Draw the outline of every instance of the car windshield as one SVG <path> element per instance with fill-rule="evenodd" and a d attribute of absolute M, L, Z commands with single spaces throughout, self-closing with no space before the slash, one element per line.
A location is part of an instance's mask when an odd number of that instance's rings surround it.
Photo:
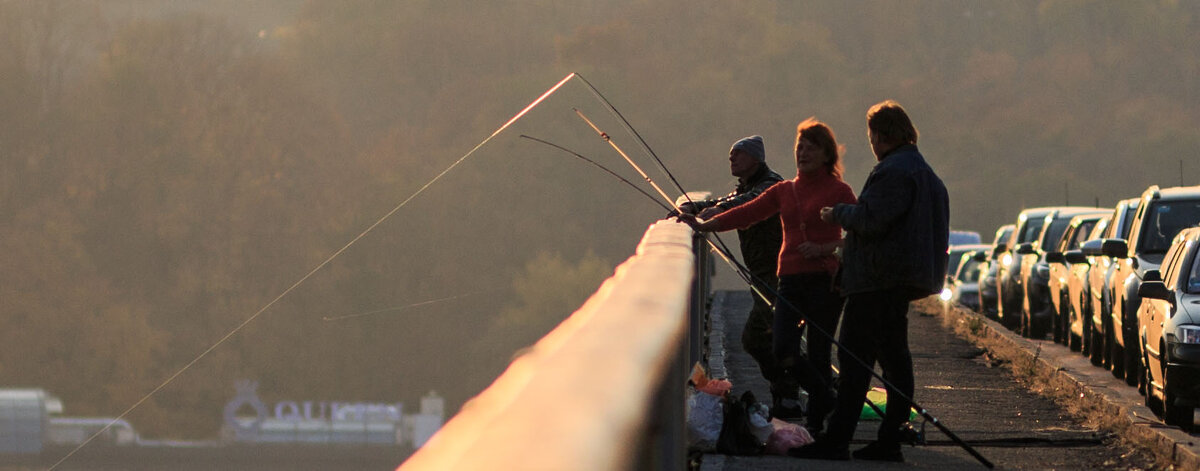
<path fill-rule="evenodd" d="M 958 273 L 957 278 L 964 283 L 978 283 L 980 276 L 980 265 L 981 263 L 973 258 L 964 258 L 962 265 L 957 272 Z"/>
<path fill-rule="evenodd" d="M 1017 244 L 1035 241 L 1040 233 L 1044 222 L 1044 218 L 1037 218 L 1026 221 L 1027 223 L 1023 230 L 1018 236 Z"/>
<path fill-rule="evenodd" d="M 1014 229 L 1012 225 L 1009 225 L 999 230 L 992 244 L 993 247 L 997 246 L 999 243 L 1004 242 L 1006 243 L 1010 237 Z"/>
<path fill-rule="evenodd" d="M 1068 242 L 1065 248 L 1067 250 L 1072 250 L 1077 248 L 1084 242 L 1088 240 L 1093 227 L 1098 222 L 1094 220 L 1088 220 L 1080 223 L 1074 235 Z"/>
<path fill-rule="evenodd" d="M 1136 205 L 1130 205 L 1128 209 L 1125 211 L 1122 222 L 1116 229 L 1117 234 L 1114 234 L 1116 238 L 1127 239 L 1129 235 L 1132 224 L 1132 221 L 1136 214 Z"/>
<path fill-rule="evenodd" d="M 1194 294 L 1200 293 L 1200 255 L 1195 255 L 1194 253 L 1189 276 L 1187 277 L 1186 292 Z"/>
<path fill-rule="evenodd" d="M 1169 201 L 1159 202 L 1148 209 L 1139 239 L 1137 250 L 1139 254 L 1148 255 L 1163 255 L 1171 245 L 1173 239 L 1179 232 L 1185 228 L 1194 226 L 1200 223 L 1200 200 L 1189 200 L 1185 201 Z"/>
<path fill-rule="evenodd" d="M 1061 239 L 1063 234 L 1069 225 L 1071 218 L 1062 218 L 1061 217 L 1053 220 L 1044 233 L 1039 246 L 1044 250 L 1048 248 L 1052 250 Z"/>

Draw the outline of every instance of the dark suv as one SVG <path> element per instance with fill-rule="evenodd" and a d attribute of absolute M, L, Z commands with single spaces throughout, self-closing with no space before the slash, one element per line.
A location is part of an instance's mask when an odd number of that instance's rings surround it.
<path fill-rule="evenodd" d="M 1092 316 L 1090 338 L 1090 344 L 1087 348 L 1092 364 L 1110 368 L 1114 361 L 1109 355 L 1115 342 L 1111 312 L 1113 294 L 1112 280 L 1116 265 L 1113 258 L 1104 254 L 1103 245 L 1113 245 L 1115 239 L 1127 239 L 1140 199 L 1133 198 L 1120 201 L 1116 206 L 1105 231 L 1096 239 L 1085 242 L 1081 247 L 1081 251 L 1087 258 L 1090 267 L 1088 271 L 1087 291 L 1089 298 L 1085 308 Z"/>
<path fill-rule="evenodd" d="M 1117 260 L 1112 285 L 1114 295 L 1111 313 L 1115 340 L 1114 350 L 1109 353 L 1113 358 L 1113 376 L 1124 378 L 1127 384 L 1136 385 L 1144 378 L 1141 371 L 1142 359 L 1138 334 L 1137 312 L 1140 301 L 1138 289 L 1148 270 L 1157 270 L 1174 238 L 1182 229 L 1200 224 L 1200 186 L 1161 189 L 1152 185 L 1142 195 L 1140 205 L 1135 215 L 1128 240 L 1117 239 L 1116 243 L 1105 245 L 1102 251 Z"/>
<path fill-rule="evenodd" d="M 1086 260 L 1078 249 L 1083 242 L 1090 240 L 1093 228 L 1097 226 L 1105 226 L 1113 211 L 1109 208 L 1093 214 L 1081 214 L 1072 218 L 1056 247 L 1047 250 L 1044 259 L 1049 266 L 1048 289 L 1053 320 L 1053 339 L 1077 351 L 1082 347 L 1082 331 L 1079 327 L 1083 326 L 1078 306 L 1083 277 L 1087 268 Z M 1077 330 L 1072 331 L 1073 324 Z"/>
<path fill-rule="evenodd" d="M 1050 330 L 1054 314 L 1048 288 L 1049 267 L 1045 260 L 1045 253 L 1058 246 L 1073 217 L 1080 215 L 1098 215 L 1109 211 L 1105 209 L 1085 207 L 1056 207 L 1050 209 L 1043 217 L 1042 228 L 1036 239 L 1016 245 L 1015 252 L 1020 257 L 1018 281 L 1020 288 L 1020 333 L 1024 336 L 1037 339 L 1044 337 L 1046 332 Z"/>
<path fill-rule="evenodd" d="M 979 284 L 979 304 L 981 313 L 993 319 L 998 319 L 998 296 L 996 287 L 999 264 L 999 256 L 1007 250 L 1007 242 L 1015 228 L 1014 224 L 1006 224 L 997 229 L 987 260 L 980 266 L 981 278 Z"/>
<path fill-rule="evenodd" d="M 1161 266 L 1161 275 L 1148 270 L 1138 292 L 1142 300 L 1138 313 L 1146 378 L 1146 404 L 1168 424 L 1189 427 L 1193 425 L 1194 408 L 1200 405 L 1200 256 L 1200 226 L 1181 231 L 1167 252 Z M 1161 281 L 1153 281 L 1158 274 Z"/>
<path fill-rule="evenodd" d="M 1037 240 L 1042 231 L 1046 216 L 1058 208 L 1034 208 L 1023 210 L 1019 215 L 1013 231 L 996 260 L 998 264 L 996 279 L 998 318 L 1001 323 L 1012 330 L 1020 327 L 1024 290 L 1020 277 L 1022 258 L 1016 249 L 1023 244 L 1030 244 Z"/>

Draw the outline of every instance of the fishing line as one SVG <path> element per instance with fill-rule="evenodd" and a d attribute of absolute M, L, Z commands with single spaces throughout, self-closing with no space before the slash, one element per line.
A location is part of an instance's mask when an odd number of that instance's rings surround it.
<path fill-rule="evenodd" d="M 674 209 L 664 204 L 642 189 L 623 177 L 604 166 L 576 152 L 561 146 L 542 139 L 522 134 L 520 137 L 544 144 L 558 149 L 568 153 L 597 167 L 630 186 L 648 198 L 653 202 L 665 210 L 670 211 Z"/>
<path fill-rule="evenodd" d="M 364 317 L 379 314 L 406 310 L 410 308 L 428 305 L 468 297 L 488 292 L 499 291 L 494 289 L 492 290 L 484 290 L 431 300 L 400 306 L 359 313 L 355 314 L 322 318 L 323 321 L 336 321 Z"/>
<path fill-rule="evenodd" d="M 995 466 L 968 444 L 943 425 L 922 406 L 910 397 L 902 393 L 889 381 L 880 374 L 875 372 L 873 365 L 869 365 L 850 350 L 845 348 L 834 336 L 810 321 L 809 326 L 822 335 L 830 340 L 832 345 L 837 346 L 840 352 L 845 352 L 847 356 L 868 370 L 871 376 L 882 382 L 888 389 L 909 402 L 926 421 L 931 423 L 986 467 L 990 469 Z M 780 296 L 777 290 L 766 285 L 745 266 L 733 259 L 731 252 L 720 238 L 720 247 L 705 237 L 709 245 L 746 280 L 750 280 L 751 290 L 756 285 L 760 285 L 775 295 L 776 301 L 781 302 L 805 319 L 804 313 L 784 297 Z M 653 185 L 665 199 L 670 200 L 655 183 L 612 142 L 610 138 L 592 123 L 576 109 L 576 113 L 597 131 L 605 141 L 613 147 Z M 644 141 L 612 105 L 585 79 L 579 77 L 614 113 L 621 117 L 626 126 L 635 134 L 668 175 L 672 175 Z M 686 196 L 687 192 L 671 177 L 680 192 Z"/>
<path fill-rule="evenodd" d="M 164 388 L 182 374 L 291 292 L 402 208 L 504 130 L 531 110 L 577 75 L 570 73 L 498 128 L 494 132 L 400 203 L 323 261 L 269 302 L 222 337 L 115 418 L 110 423 L 93 434 L 55 463 L 48 469 L 52 471 L 143 403 Z"/>
<path fill-rule="evenodd" d="M 692 203 L 691 198 L 667 168 L 641 135 L 605 96 L 585 78 L 580 75 L 576 75 L 588 88 L 595 97 L 606 106 L 609 111 L 619 119 L 627 131 L 636 137 L 642 147 L 658 164 L 660 168 L 668 177 L 682 194 L 688 203 Z"/>

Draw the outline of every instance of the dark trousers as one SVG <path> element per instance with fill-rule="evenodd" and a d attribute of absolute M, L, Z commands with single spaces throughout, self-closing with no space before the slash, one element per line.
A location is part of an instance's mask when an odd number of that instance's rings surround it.
<path fill-rule="evenodd" d="M 874 364 L 878 362 L 888 383 L 886 413 L 879 430 L 879 441 L 896 442 L 900 440 L 900 428 L 908 420 L 912 404 L 910 400 L 914 392 L 914 378 L 911 353 L 908 344 L 907 314 L 909 302 L 907 293 L 901 290 L 883 290 L 849 295 L 846 302 L 840 339 L 839 360 L 841 367 L 838 389 L 839 395 L 836 408 L 830 418 L 827 438 L 830 444 L 837 446 L 848 445 L 854 434 L 870 384 Z"/>
<path fill-rule="evenodd" d="M 773 353 L 773 320 L 772 305 L 775 301 L 775 287 L 778 281 L 775 274 L 755 273 L 755 278 L 763 284 L 758 285 L 757 292 L 752 291 L 753 301 L 753 306 L 748 315 L 741 337 L 742 346 L 756 361 L 764 378 L 768 380 L 774 388 L 779 380 L 781 371 Z M 767 297 L 765 301 L 759 293 Z"/>
<path fill-rule="evenodd" d="M 831 339 L 836 329 L 843 304 L 843 298 L 832 289 L 832 276 L 826 272 L 784 275 L 779 278 L 779 294 L 782 300 L 777 302 L 774 320 L 774 354 L 779 364 L 810 394 L 810 420 L 823 418 L 831 399 Z M 807 335 L 808 349 L 804 352 L 802 339 Z"/>

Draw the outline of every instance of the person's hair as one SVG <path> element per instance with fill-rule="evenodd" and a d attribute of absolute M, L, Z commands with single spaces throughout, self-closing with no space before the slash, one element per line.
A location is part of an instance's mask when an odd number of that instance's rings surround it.
<path fill-rule="evenodd" d="M 885 100 L 871 107 L 867 113 L 867 125 L 871 133 L 891 143 L 900 144 L 916 144 L 919 136 L 918 132 L 905 111 L 900 104 L 892 100 Z"/>
<path fill-rule="evenodd" d="M 843 172 L 843 168 L 840 158 L 843 148 L 837 142 L 835 134 L 829 126 L 812 116 L 798 124 L 796 132 L 796 145 L 803 138 L 821 147 L 827 158 L 824 166 L 830 174 L 841 179 Z"/>

